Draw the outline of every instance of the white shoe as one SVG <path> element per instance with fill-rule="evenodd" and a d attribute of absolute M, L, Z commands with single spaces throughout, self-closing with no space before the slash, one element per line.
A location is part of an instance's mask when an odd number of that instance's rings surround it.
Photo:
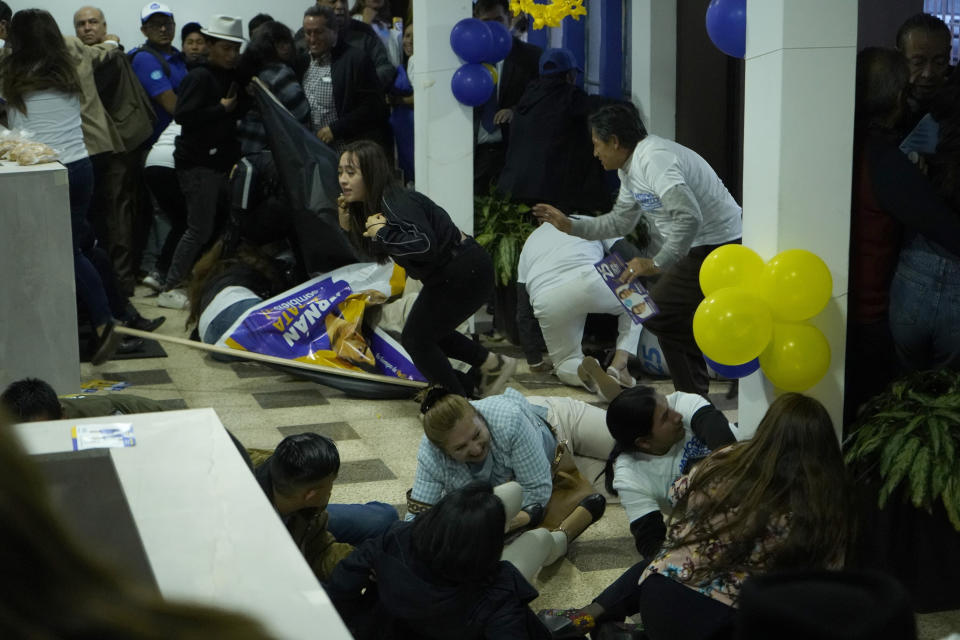
<path fill-rule="evenodd" d="M 142 284 L 159 293 L 163 291 L 164 284 L 162 276 L 157 272 L 153 271 L 142 279 Z"/>
<path fill-rule="evenodd" d="M 516 370 L 518 362 L 517 359 L 497 354 L 498 363 L 496 368 L 490 371 L 483 372 L 479 390 L 479 395 L 483 398 L 502 393 L 505 388 L 507 383 L 513 376 Z"/>
<path fill-rule="evenodd" d="M 189 300 L 185 292 L 181 289 L 175 289 L 167 291 L 161 292 L 158 297 L 158 306 L 171 309 L 186 309 L 189 305 Z"/>
<path fill-rule="evenodd" d="M 584 386 L 587 390 L 600 395 L 605 401 L 610 402 L 620 393 L 621 389 L 619 381 L 604 371 L 598 361 L 594 358 L 589 356 L 584 358 L 577 370 L 577 374 Z"/>
<path fill-rule="evenodd" d="M 611 366 L 607 370 L 607 374 L 616 379 L 622 388 L 633 388 L 636 384 L 636 380 L 631 376 L 626 368 L 618 370 Z"/>

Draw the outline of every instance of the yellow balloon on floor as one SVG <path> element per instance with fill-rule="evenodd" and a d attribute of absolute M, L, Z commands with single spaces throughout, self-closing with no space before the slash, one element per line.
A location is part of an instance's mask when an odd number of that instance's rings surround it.
<path fill-rule="evenodd" d="M 786 322 L 797 322 L 811 318 L 822 311 L 832 296 L 832 279 L 829 269 L 822 259 L 811 252 L 801 249 L 791 249 L 778 254 L 768 262 L 761 272 L 757 281 L 757 292 L 768 304 L 776 320 Z"/>
<path fill-rule="evenodd" d="M 699 281 L 704 295 L 709 295 L 720 289 L 728 287 L 747 286 L 751 285 L 764 268 L 764 261 L 756 252 L 740 244 L 728 244 L 717 248 L 707 256 L 702 264 L 699 275 Z"/>
<path fill-rule="evenodd" d="M 819 381 L 829 369 L 831 355 L 829 343 L 821 331 L 817 328 L 808 324 L 786 323 L 775 323 L 771 342 L 759 358 L 761 367 L 765 375 L 775 387 L 783 390 L 799 392 L 807 390 Z"/>
<path fill-rule="evenodd" d="M 739 286 L 716 290 L 699 305 L 693 319 L 693 331 L 697 344 L 708 358 L 723 365 L 738 365 L 756 358 L 768 345 L 772 331 L 772 316 L 767 306 L 760 298 Z"/>

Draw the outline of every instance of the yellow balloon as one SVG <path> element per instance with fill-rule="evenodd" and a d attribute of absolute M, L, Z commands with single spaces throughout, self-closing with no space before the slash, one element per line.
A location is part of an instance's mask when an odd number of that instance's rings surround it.
<path fill-rule="evenodd" d="M 488 71 L 491 75 L 494 84 L 496 84 L 498 80 L 498 74 L 495 66 L 491 64 L 487 63 L 483 63 L 483 65 Z"/>
<path fill-rule="evenodd" d="M 699 282 L 704 295 L 709 295 L 720 289 L 728 287 L 750 286 L 764 268 L 764 261 L 756 252 L 740 244 L 728 244 L 717 248 L 707 256 L 702 264 L 699 275 Z"/>
<path fill-rule="evenodd" d="M 811 318 L 822 311 L 832 296 L 832 279 L 829 269 L 822 259 L 811 252 L 801 249 L 791 249 L 778 254 L 768 262 L 761 272 L 757 281 L 757 291 L 768 304 L 776 320 L 784 322 L 797 322 Z"/>
<path fill-rule="evenodd" d="M 702 301 L 694 315 L 693 324 L 694 336 L 699 347 L 708 358 L 723 365 L 738 365 L 756 358 L 766 347 L 770 340 L 773 322 L 771 314 L 765 303 L 755 295 L 740 287 L 730 287 L 716 291 Z"/>
<path fill-rule="evenodd" d="M 782 390 L 799 392 L 807 390 L 819 381 L 828 371 L 831 357 L 830 346 L 822 332 L 809 324 L 775 323 L 772 338 L 769 345 L 759 357 L 762 370 L 773 385 Z"/>

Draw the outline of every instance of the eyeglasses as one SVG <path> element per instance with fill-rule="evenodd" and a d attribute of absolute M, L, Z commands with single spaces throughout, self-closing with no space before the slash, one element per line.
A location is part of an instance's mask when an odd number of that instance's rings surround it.
<path fill-rule="evenodd" d="M 146 28 L 159 30 L 162 29 L 170 30 L 174 29 L 175 24 L 174 20 L 169 18 L 161 19 L 154 19 L 152 18 L 142 25 Z"/>

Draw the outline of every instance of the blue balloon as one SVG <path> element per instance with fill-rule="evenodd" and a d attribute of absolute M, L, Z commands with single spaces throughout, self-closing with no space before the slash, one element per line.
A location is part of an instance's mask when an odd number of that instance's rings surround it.
<path fill-rule="evenodd" d="M 450 45 L 454 52 L 467 63 L 480 63 L 489 59 L 493 51 L 493 37 L 487 23 L 474 18 L 465 18 L 456 23 L 450 33 Z"/>
<path fill-rule="evenodd" d="M 727 55 L 738 58 L 743 58 L 745 54 L 746 14 L 746 0 L 711 0 L 706 13 L 706 26 L 708 34 L 715 46 Z"/>
<path fill-rule="evenodd" d="M 451 82 L 451 88 L 455 98 L 461 103 L 467 106 L 474 107 L 484 104 L 490 97 L 494 89 L 493 79 L 488 69 L 481 64 L 465 64 L 454 73 Z"/>
<path fill-rule="evenodd" d="M 486 23 L 492 35 L 492 40 L 491 55 L 483 62 L 495 63 L 505 59 L 512 49 L 513 38 L 510 32 L 501 22 L 491 22 Z"/>
<path fill-rule="evenodd" d="M 730 379 L 742 378 L 756 372 L 760 367 L 760 363 L 758 357 L 746 363 L 737 365 L 724 365 L 716 362 L 705 356 L 704 357 L 710 368 L 723 377 Z"/>

